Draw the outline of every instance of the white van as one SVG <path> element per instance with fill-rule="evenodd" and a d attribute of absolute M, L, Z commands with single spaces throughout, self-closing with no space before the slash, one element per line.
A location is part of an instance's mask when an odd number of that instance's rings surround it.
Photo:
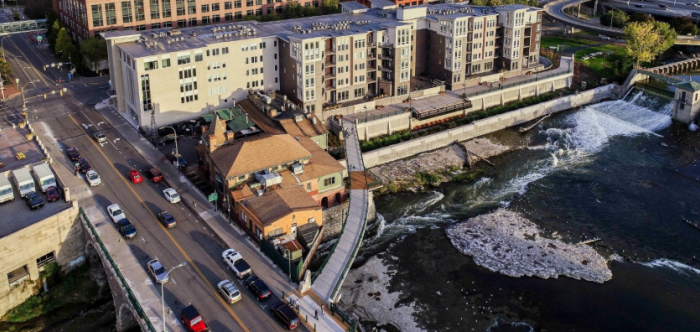
<path fill-rule="evenodd" d="M 27 194 L 32 192 L 36 193 L 36 189 L 34 181 L 29 171 L 25 168 L 20 168 L 12 171 L 13 178 L 16 187 L 21 197 L 25 197 Z"/>
<path fill-rule="evenodd" d="M 14 198 L 14 194 L 11 182 L 9 181 L 10 171 L 5 172 L 0 174 L 0 204 L 8 201 L 12 201 Z"/>
<path fill-rule="evenodd" d="M 32 168 L 33 172 L 34 178 L 41 188 L 42 192 L 46 192 L 49 187 L 57 187 L 56 180 L 54 175 L 48 164 L 42 163 L 43 164 L 36 165 Z"/>

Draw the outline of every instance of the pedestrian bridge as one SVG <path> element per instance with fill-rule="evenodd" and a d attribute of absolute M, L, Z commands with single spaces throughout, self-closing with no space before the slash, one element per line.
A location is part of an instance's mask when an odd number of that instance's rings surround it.
<path fill-rule="evenodd" d="M 10 22 L 0 23 L 0 35 L 7 35 L 34 31 L 47 29 L 47 19 L 40 19 L 38 20 L 27 20 Z"/>
<path fill-rule="evenodd" d="M 379 188 L 379 182 L 365 169 L 356 130 L 355 124 L 349 121 L 343 121 L 343 131 L 345 135 L 345 145 L 350 183 L 349 195 L 350 201 L 341 234 L 333 248 L 316 275 L 312 280 L 312 289 L 325 301 L 332 303 L 336 302 L 342 284 L 357 254 L 365 232 L 369 206 L 370 188 Z"/>

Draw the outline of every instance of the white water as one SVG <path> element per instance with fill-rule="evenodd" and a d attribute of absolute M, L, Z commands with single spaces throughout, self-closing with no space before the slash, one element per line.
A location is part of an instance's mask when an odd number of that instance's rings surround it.
<path fill-rule="evenodd" d="M 653 268 L 666 268 L 670 269 L 679 273 L 700 276 L 700 270 L 682 263 L 664 258 L 656 259 L 650 262 L 645 263 L 641 263 L 642 265 Z"/>

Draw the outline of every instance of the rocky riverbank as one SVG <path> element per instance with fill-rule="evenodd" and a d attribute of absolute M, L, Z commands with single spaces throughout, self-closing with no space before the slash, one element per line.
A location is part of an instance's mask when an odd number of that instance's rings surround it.
<path fill-rule="evenodd" d="M 446 232 L 453 245 L 462 253 L 471 256 L 477 264 L 490 270 L 514 277 L 535 276 L 542 278 L 556 278 L 561 275 L 577 279 L 582 279 L 602 283 L 612 278 L 612 273 L 607 264 L 607 260 L 588 245 L 577 245 L 565 243 L 558 239 L 548 239 L 540 236 L 540 231 L 536 225 L 519 214 L 505 209 L 500 209 L 495 212 L 474 217 L 461 224 L 448 228 Z"/>
<path fill-rule="evenodd" d="M 401 292 L 388 292 L 392 276 L 397 272 L 390 266 L 390 262 L 376 256 L 373 256 L 360 267 L 349 272 L 344 285 L 341 289 L 341 298 L 339 305 L 343 310 L 365 320 L 375 321 L 378 326 L 389 324 L 403 332 L 419 332 L 424 330 L 417 327 L 413 316 L 416 310 L 415 304 L 405 305 L 397 305 L 401 300 Z"/>
<path fill-rule="evenodd" d="M 443 183 L 453 181 L 471 182 L 482 172 L 479 168 L 470 168 L 483 159 L 501 154 L 510 150 L 508 146 L 495 143 L 486 138 L 478 138 L 463 143 L 455 144 L 433 151 L 421 154 L 412 158 L 397 161 L 372 168 L 371 171 L 379 176 L 385 183 L 385 190 L 392 192 L 408 191 L 413 192 L 422 191 L 432 186 L 437 186 Z"/>

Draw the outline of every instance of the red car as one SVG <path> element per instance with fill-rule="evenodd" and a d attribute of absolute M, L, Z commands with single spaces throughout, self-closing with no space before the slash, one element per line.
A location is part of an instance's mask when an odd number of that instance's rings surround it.
<path fill-rule="evenodd" d="M 181 317 L 181 321 L 188 331 L 197 332 L 202 332 L 209 331 L 208 327 L 203 320 L 202 316 L 198 312 L 196 308 L 192 304 L 182 310 Z"/>
<path fill-rule="evenodd" d="M 45 193 L 48 202 L 53 202 L 58 200 L 59 198 L 60 200 L 60 195 L 56 187 L 54 186 L 48 187 Z"/>
<path fill-rule="evenodd" d="M 155 183 L 160 181 L 163 180 L 163 176 L 162 175 L 157 168 L 152 168 L 147 171 L 146 170 L 146 174 L 151 180 L 151 181 Z"/>
<path fill-rule="evenodd" d="M 127 171 L 127 176 L 130 181 L 135 184 L 140 183 L 144 180 L 137 170 L 132 170 L 128 172 Z"/>

